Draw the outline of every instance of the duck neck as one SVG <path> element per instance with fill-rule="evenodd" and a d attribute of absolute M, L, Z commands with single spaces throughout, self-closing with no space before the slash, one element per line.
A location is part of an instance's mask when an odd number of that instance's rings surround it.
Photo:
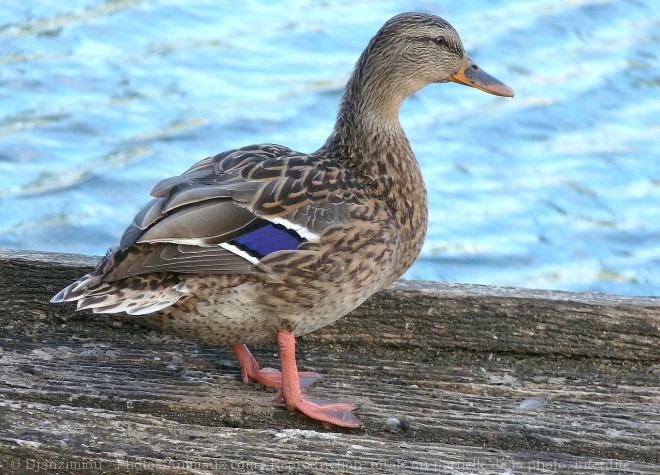
<path fill-rule="evenodd" d="M 421 171 L 405 134 L 398 120 L 399 110 L 404 97 L 391 81 L 378 81 L 387 75 L 380 74 L 376 77 L 370 77 L 359 68 L 349 81 L 342 99 L 338 116 L 333 132 L 320 151 L 338 161 L 353 172 L 362 185 L 371 190 L 374 196 L 386 202 L 401 225 L 415 226 L 422 230 L 422 236 L 426 228 L 427 198 Z"/>
<path fill-rule="evenodd" d="M 368 187 L 374 195 L 387 201 L 396 200 L 409 192 L 409 188 L 423 182 L 421 172 L 406 136 L 399 122 L 399 110 L 404 99 L 400 94 L 390 90 L 385 84 L 375 84 L 366 80 L 357 72 L 349 81 L 340 104 L 339 113 L 332 133 L 321 150 L 327 155 L 340 162 L 354 173 L 364 186 Z M 369 87 L 364 87 L 365 82 L 369 82 Z"/>

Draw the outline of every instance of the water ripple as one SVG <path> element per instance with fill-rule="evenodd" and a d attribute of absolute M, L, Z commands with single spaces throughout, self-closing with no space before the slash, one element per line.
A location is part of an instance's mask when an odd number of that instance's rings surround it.
<path fill-rule="evenodd" d="M 422 255 L 407 277 L 505 285 L 657 295 L 660 284 L 660 83 L 658 59 L 660 25 L 657 1 L 573 0 L 565 2 L 497 0 L 476 8 L 472 2 L 402 1 L 267 2 L 252 0 L 232 5 L 200 0 L 185 2 L 122 0 L 85 0 L 33 3 L 10 0 L 0 10 L 0 101 L 0 246 L 101 254 L 115 243 L 155 182 L 185 169 L 198 159 L 229 148 L 257 142 L 277 142 L 305 151 L 315 150 L 330 132 L 342 88 L 358 55 L 375 30 L 391 15 L 410 9 L 442 14 L 457 27 L 471 56 L 487 71 L 511 84 L 517 92 L 513 100 L 494 98 L 454 84 L 428 87 L 405 102 L 400 117 L 423 168 L 429 192 L 431 223 Z"/>

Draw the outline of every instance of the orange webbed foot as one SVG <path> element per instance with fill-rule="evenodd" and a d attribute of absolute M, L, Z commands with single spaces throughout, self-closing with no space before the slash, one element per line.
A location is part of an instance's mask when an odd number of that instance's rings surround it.
<path fill-rule="evenodd" d="M 282 383 L 282 375 L 280 371 L 274 368 L 260 368 L 257 362 L 245 344 L 235 344 L 232 347 L 241 368 L 242 378 L 244 383 L 255 382 L 271 387 L 279 389 Z M 322 375 L 314 372 L 298 372 L 300 385 L 304 388 L 308 387 L 318 380 L 322 379 Z"/>
<path fill-rule="evenodd" d="M 355 416 L 352 412 L 355 408 L 353 404 L 335 402 L 302 397 L 295 402 L 295 409 L 313 419 L 341 427 L 352 428 L 358 428 L 362 425 L 360 419 Z"/>
<path fill-rule="evenodd" d="M 303 397 L 302 388 L 307 387 L 323 377 L 319 374 L 314 372 L 298 372 L 295 354 L 295 336 L 290 332 L 279 331 L 277 335 L 278 350 L 282 366 L 281 372 L 273 368 L 260 368 L 253 356 L 244 344 L 234 344 L 232 348 L 240 365 L 243 381 L 247 383 L 252 381 L 279 389 L 274 402 L 284 402 L 287 409 L 291 411 L 298 411 L 315 420 L 347 428 L 357 428 L 361 426 L 361 421 L 351 412 L 356 406 L 346 403 L 339 403 Z"/>
<path fill-rule="evenodd" d="M 280 331 L 277 335 L 278 348 L 282 366 L 282 383 L 275 400 L 278 402 L 283 401 L 287 409 L 291 411 L 298 411 L 313 419 L 338 426 L 350 428 L 357 428 L 361 426 L 361 421 L 351 412 L 356 406 L 346 403 L 339 403 L 303 397 L 295 355 L 295 336 L 289 332 Z"/>

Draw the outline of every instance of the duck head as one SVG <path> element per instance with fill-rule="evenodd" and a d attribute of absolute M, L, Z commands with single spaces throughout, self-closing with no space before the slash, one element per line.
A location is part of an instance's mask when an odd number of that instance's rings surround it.
<path fill-rule="evenodd" d="M 498 96 L 513 97 L 514 93 L 510 87 L 485 72 L 470 59 L 464 50 L 462 42 L 456 30 L 442 18 L 433 15 L 417 13 L 404 13 L 391 18 L 376 34 L 358 62 L 356 70 L 361 72 L 362 80 L 385 87 L 385 83 L 391 85 L 390 92 L 397 91 L 399 95 L 405 97 L 432 83 L 454 82 L 473 87 Z"/>

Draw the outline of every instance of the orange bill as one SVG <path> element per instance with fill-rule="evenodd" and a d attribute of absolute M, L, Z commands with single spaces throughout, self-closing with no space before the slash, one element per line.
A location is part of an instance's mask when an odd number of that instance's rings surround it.
<path fill-rule="evenodd" d="M 497 96 L 510 97 L 514 97 L 514 91 L 510 87 L 488 74 L 480 68 L 466 55 L 462 67 L 454 74 L 450 77 L 450 81 L 473 87 Z"/>

